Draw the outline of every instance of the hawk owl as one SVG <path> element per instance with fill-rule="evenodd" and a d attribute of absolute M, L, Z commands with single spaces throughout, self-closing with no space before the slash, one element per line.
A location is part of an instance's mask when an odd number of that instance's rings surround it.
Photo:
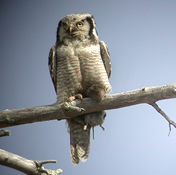
<path fill-rule="evenodd" d="M 68 15 L 61 20 L 58 25 L 57 31 L 56 42 L 54 46 L 50 49 L 49 58 L 49 65 L 50 73 L 55 89 L 57 96 L 57 102 L 61 103 L 74 100 L 76 98 L 84 98 L 89 97 L 99 102 L 103 100 L 105 95 L 111 90 L 111 86 L 109 82 L 109 78 L 111 74 L 111 65 L 109 53 L 108 48 L 104 41 L 99 41 L 98 35 L 96 29 L 94 18 L 91 14 L 85 13 L 87 14 L 72 14 Z M 78 164 L 80 160 L 84 162 L 88 159 L 90 148 L 90 129 L 95 126 L 98 125 L 102 126 L 105 116 L 105 111 L 100 111 L 75 117 L 67 120 L 69 133 L 70 133 L 70 146 L 72 161 L 73 164 Z"/>

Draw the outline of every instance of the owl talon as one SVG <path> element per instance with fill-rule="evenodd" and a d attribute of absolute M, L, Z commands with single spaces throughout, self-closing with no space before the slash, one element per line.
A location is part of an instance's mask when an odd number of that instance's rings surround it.
<path fill-rule="evenodd" d="M 86 126 L 85 124 L 83 129 L 86 130 L 87 130 L 87 123 Z"/>
<path fill-rule="evenodd" d="M 75 100 L 76 99 L 81 99 L 82 101 L 83 97 L 82 94 L 77 94 L 74 96 L 72 96 L 68 98 L 68 101 L 71 102 Z"/>
<path fill-rule="evenodd" d="M 70 111 L 81 112 L 81 113 L 85 111 L 85 110 L 86 109 L 75 106 L 73 106 L 67 102 L 66 102 L 61 105 L 62 109 L 63 109 L 68 112 Z"/>
<path fill-rule="evenodd" d="M 71 102 L 75 100 L 75 96 L 72 96 L 68 98 L 68 101 Z"/>
<path fill-rule="evenodd" d="M 78 94 L 74 96 L 77 98 L 75 99 L 79 99 L 82 100 L 83 98 L 82 94 Z"/>

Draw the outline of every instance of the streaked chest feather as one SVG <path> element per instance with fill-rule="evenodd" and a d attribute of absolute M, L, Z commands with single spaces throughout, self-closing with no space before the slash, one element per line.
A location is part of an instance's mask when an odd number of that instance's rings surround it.
<path fill-rule="evenodd" d="M 59 58 L 62 57 L 67 57 L 68 59 L 72 59 L 72 57 L 78 57 L 79 59 L 83 59 L 83 57 L 95 57 L 99 56 L 100 58 L 100 48 L 98 44 L 94 45 L 83 45 L 83 46 L 79 44 L 75 43 L 74 44 L 70 43 L 69 45 L 63 45 L 58 47 L 57 50 L 57 54 Z"/>

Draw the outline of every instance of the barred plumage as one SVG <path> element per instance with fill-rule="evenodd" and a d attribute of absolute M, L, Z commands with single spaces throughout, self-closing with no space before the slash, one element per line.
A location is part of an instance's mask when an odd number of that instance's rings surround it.
<path fill-rule="evenodd" d="M 104 96 L 111 90 L 111 86 L 108 79 L 111 73 L 111 66 L 109 54 L 107 46 L 103 41 L 99 41 L 97 33 L 95 27 L 95 22 L 93 16 L 89 14 L 71 14 L 62 19 L 58 24 L 56 44 L 51 48 L 49 56 L 49 64 L 50 72 L 52 79 L 57 95 L 57 102 L 62 103 L 68 100 L 69 97 L 81 94 L 83 98 L 90 97 L 98 101 L 103 100 Z M 70 137 L 70 144 L 72 160 L 72 163 L 78 164 L 80 160 L 84 162 L 88 159 L 89 152 L 90 148 L 90 129 L 97 125 L 101 126 L 104 120 L 105 114 L 104 110 L 99 112 L 93 113 L 80 116 L 67 120 L 69 129 Z"/>

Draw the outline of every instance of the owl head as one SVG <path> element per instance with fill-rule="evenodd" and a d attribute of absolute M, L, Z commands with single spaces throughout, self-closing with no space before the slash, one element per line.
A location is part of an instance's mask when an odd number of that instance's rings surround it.
<path fill-rule="evenodd" d="M 59 22 L 57 30 L 57 42 L 61 43 L 65 40 L 63 39 L 72 39 L 70 40 L 82 39 L 87 38 L 93 41 L 97 41 L 98 39 L 98 37 L 95 26 L 96 26 L 95 23 L 93 16 L 91 14 L 85 13 L 87 14 L 71 14 L 66 16 Z"/>

